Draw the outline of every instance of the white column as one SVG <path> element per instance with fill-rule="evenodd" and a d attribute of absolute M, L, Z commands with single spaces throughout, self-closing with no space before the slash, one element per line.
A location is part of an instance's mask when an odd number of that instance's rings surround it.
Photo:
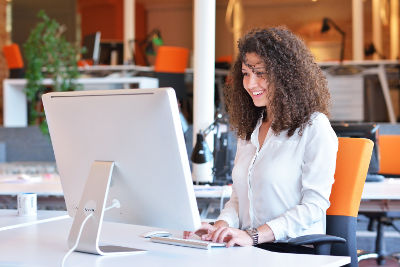
<path fill-rule="evenodd" d="M 123 11 L 123 16 L 124 16 L 123 20 L 124 24 L 123 47 L 124 47 L 123 58 L 125 64 L 130 63 L 132 63 L 133 58 L 133 54 L 135 33 L 135 0 L 124 0 L 123 5 L 124 10 Z"/>
<path fill-rule="evenodd" d="M 199 131 L 207 128 L 214 120 L 214 93 L 215 71 L 215 26 L 216 4 L 216 0 L 194 0 L 194 81 L 193 98 L 194 102 L 193 107 L 193 145 L 196 140 L 196 135 Z M 201 182 L 210 182 L 210 167 L 205 164 L 193 164 L 193 180 Z M 211 150 L 213 150 L 213 132 L 207 136 L 206 140 Z"/>
<path fill-rule="evenodd" d="M 399 55 L 399 0 L 391 0 L 390 5 L 391 3 L 390 10 L 390 59 L 397 59 Z"/>
<path fill-rule="evenodd" d="M 352 0 L 352 18 L 353 40 L 353 60 L 355 60 L 359 61 L 364 59 L 364 50 L 363 23 L 363 1 L 361 0 Z"/>
<path fill-rule="evenodd" d="M 376 49 L 379 53 L 382 53 L 382 30 L 380 14 L 380 0 L 372 0 L 372 41 Z M 373 59 L 379 59 L 379 57 L 378 53 L 373 54 Z"/>

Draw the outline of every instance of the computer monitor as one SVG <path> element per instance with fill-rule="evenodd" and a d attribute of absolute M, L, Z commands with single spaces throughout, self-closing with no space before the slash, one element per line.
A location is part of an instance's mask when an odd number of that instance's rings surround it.
<path fill-rule="evenodd" d="M 332 126 L 338 137 L 347 137 L 366 138 L 372 140 L 374 144 L 373 150 L 366 180 L 366 181 L 370 182 L 377 181 L 383 181 L 384 176 L 378 174 L 380 166 L 379 146 L 378 142 L 379 130 L 379 126 L 375 123 L 333 123 Z"/>
<path fill-rule="evenodd" d="M 70 247 L 75 242 L 82 222 L 89 213 L 97 215 L 88 220 L 77 250 L 102 255 L 108 254 L 111 249 L 99 247 L 97 242 L 103 215 L 105 220 L 132 224 L 184 230 L 194 230 L 200 226 L 200 218 L 195 197 L 175 93 L 172 88 L 158 88 L 156 89 L 100 90 L 90 91 L 56 92 L 45 94 L 42 98 L 68 212 L 74 219 L 69 238 Z M 120 202 L 120 209 L 112 209 L 104 213 L 104 208 L 111 205 L 113 198 Z"/>
<path fill-rule="evenodd" d="M 83 47 L 87 48 L 86 49 L 86 52 L 82 54 L 82 59 L 86 59 L 93 60 L 93 64 L 95 64 L 95 65 L 99 63 L 100 53 L 100 45 L 101 33 L 100 31 L 90 34 L 84 36 L 83 43 Z"/>
<path fill-rule="evenodd" d="M 99 64 L 112 65 L 121 65 L 124 63 L 123 60 L 123 43 L 119 41 L 111 41 L 105 40 L 100 43 L 100 49 Z"/>

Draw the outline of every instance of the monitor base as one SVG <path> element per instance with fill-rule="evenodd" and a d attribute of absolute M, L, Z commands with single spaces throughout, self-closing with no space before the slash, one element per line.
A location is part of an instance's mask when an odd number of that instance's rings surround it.
<path fill-rule="evenodd" d="M 72 248 L 78 243 L 75 251 L 101 255 L 123 255 L 141 252 L 145 250 L 118 246 L 99 246 L 98 242 L 101 228 L 104 216 L 106 202 L 114 165 L 114 162 L 108 161 L 95 161 L 92 166 L 80 200 L 78 209 L 74 217 L 68 240 L 69 247 Z M 81 225 L 87 220 L 84 226 Z M 91 215 L 91 218 L 86 218 Z"/>

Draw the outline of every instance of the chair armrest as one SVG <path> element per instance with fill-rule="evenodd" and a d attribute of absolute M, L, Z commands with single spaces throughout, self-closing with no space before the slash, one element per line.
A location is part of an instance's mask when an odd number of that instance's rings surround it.
<path fill-rule="evenodd" d="M 346 241 L 345 239 L 340 237 L 328 235 L 320 234 L 315 234 L 311 235 L 307 235 L 289 239 L 287 244 L 294 245 L 314 245 L 314 246 L 321 243 L 345 243 Z"/>
<path fill-rule="evenodd" d="M 328 235 L 320 234 L 312 234 L 314 235 L 309 235 L 301 236 L 296 238 L 292 238 L 287 241 L 289 245 L 295 246 L 308 245 L 312 245 L 314 248 L 314 253 L 318 255 L 330 255 L 331 249 L 331 245 L 334 243 L 345 243 L 346 241 L 345 239 L 340 237 Z"/>

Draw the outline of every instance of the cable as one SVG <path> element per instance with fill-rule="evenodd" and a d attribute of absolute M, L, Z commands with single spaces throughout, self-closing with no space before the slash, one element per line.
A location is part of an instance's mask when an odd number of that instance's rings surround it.
<path fill-rule="evenodd" d="M 104 212 L 108 211 L 109 210 L 114 208 L 118 208 L 118 210 L 121 206 L 120 201 L 116 199 L 113 199 L 112 201 L 112 205 L 108 206 L 110 207 L 105 208 Z"/>
<path fill-rule="evenodd" d="M 80 228 L 77 238 L 76 242 L 72 248 L 65 254 L 62 260 L 61 267 L 64 267 L 65 262 L 68 257 L 77 247 L 79 243 L 80 237 L 82 233 L 83 228 L 89 218 L 93 216 L 93 212 L 86 216 L 86 217 L 83 221 Z"/>
<path fill-rule="evenodd" d="M 61 267 L 65 267 L 64 266 L 66 260 L 73 251 L 77 248 L 84 226 L 88 220 L 88 219 L 92 217 L 94 213 L 90 213 L 90 214 L 86 216 L 81 225 L 77 238 L 76 242 L 72 248 L 65 254 L 62 260 Z M 112 200 L 112 205 L 104 209 L 104 212 L 114 208 L 120 208 L 121 205 L 120 204 L 119 200 L 115 199 Z"/>

